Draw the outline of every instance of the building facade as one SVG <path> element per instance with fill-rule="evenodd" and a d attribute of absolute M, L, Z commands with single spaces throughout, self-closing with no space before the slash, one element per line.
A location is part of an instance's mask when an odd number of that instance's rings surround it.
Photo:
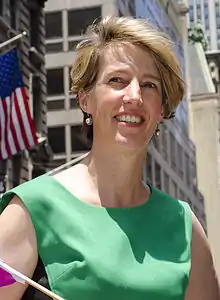
<path fill-rule="evenodd" d="M 160 189 L 177 198 L 187 201 L 205 229 L 206 227 L 204 204 L 204 197 L 198 189 L 197 181 L 196 160 L 196 154 L 195 147 L 189 137 L 188 130 L 189 119 L 188 100 L 188 92 L 177 110 L 175 118 L 171 120 L 164 121 L 161 127 L 161 134 L 159 138 L 154 138 L 149 148 L 147 160 L 146 171 L 147 180 L 150 181 Z M 186 81 L 188 81 L 187 47 L 186 16 L 187 9 L 183 4 L 176 1 L 170 1 L 167 7 L 167 1 L 162 1 L 152 0 L 151 2 L 147 1 L 137 1 L 137 16 L 148 18 L 171 38 L 175 45 L 174 49 L 182 67 L 182 74 Z"/>
<path fill-rule="evenodd" d="M 215 50 L 220 49 L 220 1 L 218 0 L 188 0 L 189 10 L 188 21 L 189 27 L 193 27 L 193 25 L 197 23 L 201 23 L 203 26 L 204 31 L 205 31 L 208 42 L 208 50 Z"/>
<path fill-rule="evenodd" d="M 6 160 L 0 161 L 0 176 L 1 186 L 4 185 L 4 189 L 8 189 L 36 176 L 45 170 L 41 163 L 41 159 L 47 160 L 47 155 L 45 147 L 41 143 L 42 137 L 46 135 L 47 131 L 46 122 L 46 74 L 44 66 L 45 45 L 44 40 L 45 36 L 44 23 L 44 0 L 2 0 L 0 3 L 0 43 L 5 41 L 21 32 L 26 31 L 27 35 L 16 45 L 12 45 L 17 47 L 18 51 L 22 76 L 26 89 L 36 130 L 39 138 L 39 146 L 29 152 L 25 151 L 14 156 Z M 0 54 L 8 49 L 0 49 Z"/>
<path fill-rule="evenodd" d="M 190 131 L 190 136 L 196 147 L 197 169 L 198 186 L 204 197 L 204 203 L 206 215 L 207 227 L 207 234 L 214 258 L 218 278 L 220 278 L 220 238 L 217 229 L 220 223 L 220 164 L 220 109 L 220 38 L 220 0 L 188 0 L 189 8 L 188 23 L 191 28 L 197 23 L 201 23 L 208 42 L 208 46 L 205 53 L 201 44 L 197 42 L 193 44 L 188 44 L 188 57 L 190 69 L 189 84 L 190 101 L 189 104 L 191 113 L 189 133 Z"/>
<path fill-rule="evenodd" d="M 183 67 L 183 73 L 185 73 L 185 66 L 181 16 L 182 11 L 176 1 L 171 1 L 170 7 L 166 8 L 166 2 L 153 0 L 149 1 L 143 0 L 139 1 L 89 0 L 85 1 L 75 0 L 62 3 L 58 0 L 49 0 L 45 5 L 46 21 L 46 46 L 47 50 L 46 59 L 47 78 L 48 128 L 49 141 L 54 153 L 54 161 L 51 168 L 67 162 L 88 150 L 83 143 L 81 136 L 82 113 L 77 105 L 75 95 L 70 94 L 70 79 L 69 75 L 71 66 L 74 60 L 74 45 L 83 38 L 83 33 L 87 26 L 96 19 L 108 15 L 128 16 L 130 15 L 150 19 L 169 34 L 177 46 L 176 51 Z M 171 121 L 165 121 L 161 127 L 161 134 L 159 138 L 153 138 L 149 148 L 146 165 L 143 171 L 143 178 L 157 187 L 175 197 L 189 202 L 205 229 L 204 200 L 202 194 L 198 191 L 197 184 L 195 148 L 188 136 L 188 112 L 187 99 L 184 99 L 177 111 L 176 118 Z"/>
<path fill-rule="evenodd" d="M 219 107 L 220 109 L 219 85 L 220 53 L 205 54 L 202 46 L 199 42 L 188 46 L 189 60 L 191 66 L 190 71 L 190 92 L 191 94 L 190 109 L 192 113 L 192 117 L 190 129 L 190 135 L 196 147 L 197 169 L 198 186 L 204 197 L 204 202 L 206 214 L 207 228 L 207 234 L 214 258 L 218 278 L 220 278 L 220 237 L 218 231 L 220 223 L 220 143 L 219 145 L 220 138 Z M 211 73 L 210 70 L 210 63 L 213 68 Z"/>

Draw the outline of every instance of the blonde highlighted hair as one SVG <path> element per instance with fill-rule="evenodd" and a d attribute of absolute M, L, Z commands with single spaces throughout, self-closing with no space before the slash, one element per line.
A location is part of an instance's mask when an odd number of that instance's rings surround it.
<path fill-rule="evenodd" d="M 146 19 L 136 19 L 129 17 L 106 17 L 99 22 L 95 23 L 88 27 L 85 35 L 85 39 L 78 44 L 76 48 L 76 58 L 72 67 L 71 76 L 72 85 L 71 89 L 73 93 L 77 94 L 82 91 L 89 91 L 94 87 L 99 69 L 99 59 L 107 47 L 114 47 L 120 44 L 128 44 L 137 45 L 143 47 L 152 54 L 160 75 L 163 92 L 164 119 L 169 119 L 173 116 L 178 105 L 182 99 L 184 94 L 184 83 L 181 72 L 180 66 L 173 50 L 173 44 L 165 34 L 154 27 Z M 91 126 L 87 130 L 87 136 L 90 141 L 92 140 L 92 130 Z M 84 112 L 84 122 L 86 117 Z"/>

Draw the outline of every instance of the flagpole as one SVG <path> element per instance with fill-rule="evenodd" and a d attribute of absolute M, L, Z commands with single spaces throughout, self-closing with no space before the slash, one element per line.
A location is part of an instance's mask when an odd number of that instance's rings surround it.
<path fill-rule="evenodd" d="M 27 34 L 25 31 L 15 36 L 0 44 L 0 50 L 4 48 L 5 47 L 6 47 L 11 44 L 18 41 L 23 38 L 23 37 L 27 35 Z"/>
<path fill-rule="evenodd" d="M 23 274 L 6 264 L 3 260 L 0 259 L 0 268 L 1 268 L 9 274 L 10 274 L 15 281 L 15 282 L 24 283 L 22 284 L 26 283 L 30 285 L 36 289 L 47 295 L 53 299 L 58 300 L 64 300 L 63 298 L 54 293 L 43 286 L 39 284 Z"/>
<path fill-rule="evenodd" d="M 78 163 L 88 156 L 90 152 L 86 152 L 86 153 L 64 164 L 63 164 L 56 168 L 52 170 L 47 172 L 46 175 L 53 176 L 62 171 Z"/>
<path fill-rule="evenodd" d="M 23 277 L 26 283 L 30 285 L 36 289 L 37 289 L 48 296 L 55 300 L 64 300 L 63 298 L 57 295 L 51 291 L 41 285 L 29 278 L 23 275 Z"/>

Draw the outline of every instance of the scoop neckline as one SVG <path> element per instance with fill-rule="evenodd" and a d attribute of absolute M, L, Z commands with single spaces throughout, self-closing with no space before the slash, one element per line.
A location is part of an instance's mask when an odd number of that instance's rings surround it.
<path fill-rule="evenodd" d="M 55 178 L 53 176 L 49 175 L 44 175 L 49 178 L 67 193 L 68 195 L 73 197 L 79 203 L 84 206 L 86 206 L 95 209 L 101 209 L 115 211 L 121 210 L 120 211 L 124 210 L 125 211 L 129 211 L 143 208 L 143 207 L 147 206 L 152 202 L 154 193 L 154 189 L 152 185 L 148 183 L 143 183 L 150 188 L 150 194 L 147 200 L 143 203 L 142 204 L 130 207 L 113 207 L 97 206 L 93 204 L 88 203 L 82 200 L 73 194 L 61 183 Z"/>

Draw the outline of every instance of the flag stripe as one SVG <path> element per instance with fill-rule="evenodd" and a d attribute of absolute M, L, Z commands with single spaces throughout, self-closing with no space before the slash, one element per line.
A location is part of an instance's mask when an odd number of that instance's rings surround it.
<path fill-rule="evenodd" d="M 8 139 L 7 126 L 8 128 L 8 120 L 7 107 L 7 103 L 6 105 L 7 98 L 5 98 L 4 100 L 3 98 L 2 104 L 4 117 L 5 119 L 4 130 L 3 134 L 3 138 L 5 142 L 5 147 L 7 155 L 11 155 L 11 150 L 9 146 Z"/>
<path fill-rule="evenodd" d="M 12 102 L 11 112 L 10 119 L 10 129 L 12 134 L 12 138 L 14 141 L 15 147 L 15 151 L 14 155 L 15 154 L 20 151 L 20 146 L 19 144 L 17 135 L 16 130 L 14 124 L 13 114 L 14 108 L 14 93 L 12 93 L 11 102 Z"/>
<path fill-rule="evenodd" d="M 11 97 L 8 97 L 4 100 L 6 100 L 7 114 L 7 121 L 8 119 L 7 126 L 7 137 L 10 150 L 11 154 L 12 155 L 13 155 L 17 152 L 15 146 L 14 140 L 12 136 L 11 127 L 11 121 L 10 123 L 11 117 L 11 110 L 12 102 L 10 98 Z"/>
<path fill-rule="evenodd" d="M 27 97 L 24 86 L 23 88 L 22 86 L 21 89 L 17 89 L 20 94 L 21 92 L 21 97 L 23 100 L 23 104 L 25 108 L 26 115 L 24 116 L 24 120 L 26 120 L 28 124 L 27 125 L 26 129 L 28 133 L 28 137 L 29 141 L 31 147 L 37 143 L 37 138 L 34 127 L 34 124 L 31 117 L 29 105 L 27 98 Z"/>
<path fill-rule="evenodd" d="M 21 129 L 22 138 L 24 142 L 26 148 L 30 148 L 29 147 L 28 139 L 27 139 L 25 127 L 23 121 L 23 117 L 20 110 L 19 100 L 18 99 L 16 91 L 15 93 L 15 105 L 17 117 L 18 117 L 19 125 Z"/>
<path fill-rule="evenodd" d="M 4 100 L 0 101 L 0 116 L 1 132 L 1 155 L 2 159 L 5 159 L 8 155 L 6 150 L 5 139 L 5 114 L 3 108 L 3 101 Z"/>
<path fill-rule="evenodd" d="M 15 90 L 16 97 L 17 95 L 18 103 L 19 107 L 22 118 L 23 123 L 25 131 L 25 134 L 27 138 L 27 141 L 26 148 L 29 148 L 34 145 L 33 137 L 32 137 L 30 129 L 30 124 L 27 115 L 26 104 L 27 100 L 26 98 L 23 98 L 23 96 L 22 92 L 20 88 L 19 88 Z M 27 110 L 29 108 L 27 107 Z M 28 107 L 28 103 L 27 104 Z"/>
<path fill-rule="evenodd" d="M 5 118 L 5 127 L 4 129 L 5 143 L 7 153 L 9 153 L 9 155 L 12 155 L 11 150 L 9 144 L 8 137 L 8 133 L 9 117 L 8 119 L 9 112 L 8 110 L 10 109 L 7 104 L 9 97 L 6 97 L 3 102 L 2 105 L 3 103 L 3 107 Z"/>
<path fill-rule="evenodd" d="M 12 115 L 12 122 L 15 129 L 17 138 L 18 138 L 19 148 L 20 150 L 24 150 L 25 148 L 24 140 L 23 140 L 21 132 L 21 127 L 20 129 L 18 117 L 16 112 L 15 97 L 15 93 L 13 93 L 13 98 Z"/>

